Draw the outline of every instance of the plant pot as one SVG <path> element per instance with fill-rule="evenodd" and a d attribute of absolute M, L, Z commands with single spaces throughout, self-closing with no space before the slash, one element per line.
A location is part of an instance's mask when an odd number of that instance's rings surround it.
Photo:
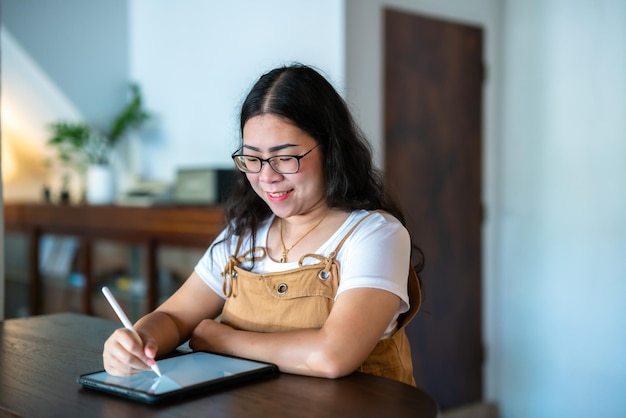
<path fill-rule="evenodd" d="M 86 185 L 86 200 L 88 204 L 99 205 L 111 204 L 114 200 L 115 193 L 114 180 L 114 173 L 112 167 L 105 165 L 92 165 L 87 168 Z"/>

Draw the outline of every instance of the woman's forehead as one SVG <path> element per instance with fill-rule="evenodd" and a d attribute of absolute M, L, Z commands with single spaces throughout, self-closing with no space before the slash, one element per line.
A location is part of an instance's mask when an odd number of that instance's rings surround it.
<path fill-rule="evenodd" d="M 258 151 L 267 151 L 272 152 L 299 146 L 304 145 L 308 145 L 316 142 L 312 137 L 289 120 L 275 115 L 266 114 L 253 117 L 248 120 L 244 126 L 243 133 L 243 147 L 247 149 Z"/>

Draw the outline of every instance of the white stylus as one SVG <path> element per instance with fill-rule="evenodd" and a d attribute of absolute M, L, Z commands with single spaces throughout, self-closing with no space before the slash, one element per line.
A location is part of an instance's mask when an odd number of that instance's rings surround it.
<path fill-rule="evenodd" d="M 111 292 L 107 286 L 102 287 L 102 292 L 113 309 L 121 321 L 125 328 L 134 332 L 137 333 L 132 324 L 124 312 Z M 160 377 L 162 376 L 158 366 L 155 362 L 151 367 L 154 372 Z"/>

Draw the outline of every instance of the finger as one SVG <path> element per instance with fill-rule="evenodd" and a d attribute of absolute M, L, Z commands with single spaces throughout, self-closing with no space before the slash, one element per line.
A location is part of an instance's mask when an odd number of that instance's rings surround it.
<path fill-rule="evenodd" d="M 104 367 L 107 372 L 112 375 L 117 376 L 130 376 L 139 372 L 143 370 L 135 368 L 124 362 L 123 362 L 112 356 L 108 357 L 104 357 Z"/>
<path fill-rule="evenodd" d="M 103 360 L 105 364 L 105 369 L 113 374 L 131 374 L 148 368 L 148 359 L 145 354 L 143 348 L 143 343 L 140 337 L 135 333 L 125 329 L 119 329 L 114 332 L 105 343 L 103 354 Z"/>
<path fill-rule="evenodd" d="M 125 329 L 119 329 L 115 331 L 114 335 L 119 343 L 121 345 L 128 350 L 128 351 L 140 356 L 143 352 L 143 348 L 144 344 L 140 336 L 135 332 L 131 330 Z"/>
<path fill-rule="evenodd" d="M 144 349 L 143 351 L 145 356 L 149 361 L 152 360 L 152 362 L 147 363 L 150 365 L 154 363 L 153 359 L 154 360 L 158 351 L 156 342 L 151 338 L 146 338 L 144 341 Z"/>
<path fill-rule="evenodd" d="M 126 330 L 121 330 L 127 335 L 131 337 L 120 339 L 120 343 L 131 353 L 148 365 L 152 364 L 151 360 L 156 356 L 156 343 L 152 337 L 144 335 L 143 336 L 134 331 Z M 151 348 L 147 351 L 147 346 Z"/>
<path fill-rule="evenodd" d="M 142 350 L 129 350 L 127 345 L 125 345 L 119 341 L 112 341 L 106 349 L 106 353 L 117 362 L 124 364 L 134 369 L 144 369 L 146 365 L 146 359 Z"/>
<path fill-rule="evenodd" d="M 148 367 L 144 360 L 135 356 L 127 351 L 119 344 L 110 345 L 103 355 L 103 358 L 106 370 L 110 373 L 116 375 L 131 375 L 148 369 Z"/>

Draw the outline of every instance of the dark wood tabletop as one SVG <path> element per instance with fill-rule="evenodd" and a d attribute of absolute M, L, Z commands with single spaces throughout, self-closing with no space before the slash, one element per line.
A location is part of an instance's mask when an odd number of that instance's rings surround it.
<path fill-rule="evenodd" d="M 63 313 L 0 321 L 0 417 L 134 417 L 181 417 L 200 416 L 223 417 L 390 417 L 438 417 L 438 406 L 424 391 L 396 381 L 359 373 L 335 380 L 300 376 L 281 373 L 277 377 L 245 384 L 176 403 L 156 406 L 147 405 L 82 388 L 76 381 L 78 375 L 102 369 L 101 353 L 104 341 L 119 324 L 111 321 L 79 314 Z"/>

